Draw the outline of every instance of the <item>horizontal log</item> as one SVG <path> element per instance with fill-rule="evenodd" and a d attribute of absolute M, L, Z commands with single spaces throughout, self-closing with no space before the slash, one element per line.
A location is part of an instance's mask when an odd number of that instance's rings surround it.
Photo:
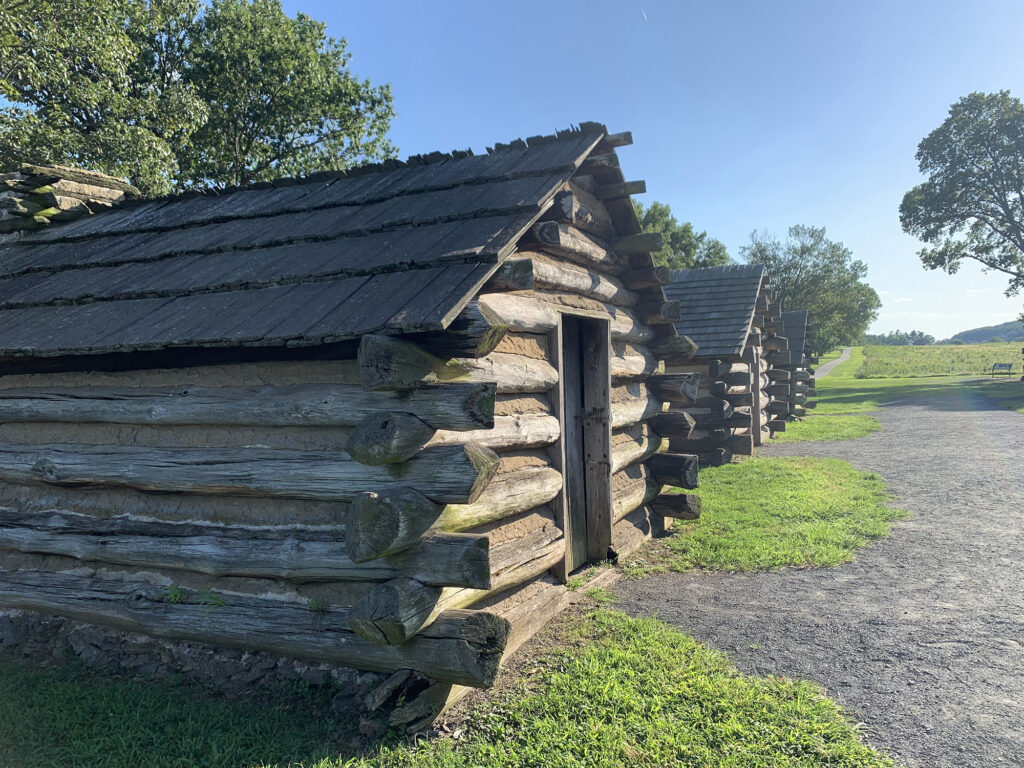
<path fill-rule="evenodd" d="M 618 279 L 595 270 L 564 261 L 557 261 L 541 253 L 521 252 L 516 255 L 517 260 L 527 262 L 533 275 L 533 287 L 549 291 L 572 293 L 630 308 L 641 301 L 636 293 L 626 288 Z"/>
<path fill-rule="evenodd" d="M 747 393 L 733 394 L 725 394 L 723 399 L 726 399 L 735 406 L 749 406 L 753 404 L 753 397 L 751 392 L 745 392 Z"/>
<path fill-rule="evenodd" d="M 498 394 L 535 393 L 544 392 L 558 385 L 558 371 L 547 361 L 518 354 L 494 352 L 477 360 L 462 358 L 453 361 L 461 368 L 461 379 L 477 382 L 494 382 Z"/>
<path fill-rule="evenodd" d="M 707 440 L 711 441 L 718 440 L 723 440 L 729 436 L 734 423 L 731 420 L 728 425 L 703 429 L 694 429 L 690 435 L 680 435 L 675 437 L 677 437 L 695 440 Z M 746 426 L 749 426 L 749 417 L 746 417 Z"/>
<path fill-rule="evenodd" d="M 790 353 L 787 351 L 779 351 L 767 350 L 763 352 L 763 358 L 772 365 L 777 366 L 784 366 L 789 364 L 790 358 Z"/>
<path fill-rule="evenodd" d="M 616 431 L 612 436 L 610 455 L 611 459 L 610 472 L 616 473 L 633 464 L 641 462 L 660 451 L 663 443 L 662 438 L 653 431 L 648 424 L 639 424 Z"/>
<path fill-rule="evenodd" d="M 642 232 L 624 236 L 615 241 L 612 245 L 617 252 L 625 254 L 640 253 L 646 254 L 655 252 L 661 249 L 663 245 L 663 235 L 659 232 Z"/>
<path fill-rule="evenodd" d="M 786 431 L 786 421 L 781 419 L 773 419 L 768 424 L 768 428 L 773 432 L 782 432 Z"/>
<path fill-rule="evenodd" d="M 717 397 L 730 398 L 730 402 L 735 402 L 732 397 L 738 395 L 749 395 L 751 391 L 749 379 L 747 383 L 731 385 L 723 381 L 716 381 L 710 382 L 709 389 L 711 395 Z"/>
<path fill-rule="evenodd" d="M 619 169 L 619 161 L 617 156 L 613 151 L 608 153 L 596 154 L 591 155 L 584 160 L 579 169 L 579 173 L 583 175 L 595 174 Z"/>
<path fill-rule="evenodd" d="M 806 409 L 814 409 L 817 407 L 818 403 L 814 401 L 805 402 L 802 407 Z M 800 407 L 799 405 L 795 407 Z"/>
<path fill-rule="evenodd" d="M 234 594 L 214 595 L 177 587 L 172 598 L 168 585 L 123 581 L 80 569 L 68 572 L 0 571 L 0 606 L 56 614 L 80 621 L 163 638 L 207 643 L 246 650 L 259 650 L 282 656 L 335 663 L 366 670 L 389 671 L 405 668 L 417 670 L 435 679 L 477 687 L 487 687 L 493 683 L 510 629 L 507 621 L 486 612 L 454 610 L 441 615 L 410 642 L 398 647 L 372 644 L 354 634 L 346 624 L 350 614 L 341 608 Z"/>
<path fill-rule="evenodd" d="M 646 462 L 647 468 L 656 482 L 661 484 L 692 489 L 697 487 L 699 466 L 698 459 L 695 455 L 678 453 L 664 453 L 651 456 Z M 670 451 L 675 440 L 669 439 Z"/>
<path fill-rule="evenodd" d="M 691 415 L 684 411 L 675 410 L 655 414 L 650 420 L 651 425 L 656 432 L 664 437 L 689 438 L 695 429 L 695 418 Z"/>
<path fill-rule="evenodd" d="M 584 299 L 574 295 L 535 291 L 529 292 L 480 294 L 478 301 L 485 312 L 498 319 L 513 331 L 539 334 L 554 331 L 559 325 L 563 311 L 609 320 L 609 331 L 613 341 L 645 344 L 653 338 L 653 331 L 641 322 L 630 310 L 595 300 Z"/>
<path fill-rule="evenodd" d="M 762 341 L 763 337 L 761 333 L 753 331 L 748 334 L 746 342 L 747 348 L 760 347 L 762 346 Z"/>
<path fill-rule="evenodd" d="M 661 401 L 652 394 L 642 382 L 632 382 L 628 384 L 613 387 L 611 391 L 610 416 L 612 428 L 623 427 L 646 420 L 661 412 L 663 406 Z"/>
<path fill-rule="evenodd" d="M 733 456 L 731 450 L 725 447 L 718 447 L 698 452 L 698 458 L 701 468 L 715 467 L 730 463 Z"/>
<path fill-rule="evenodd" d="M 357 356 L 360 382 L 367 391 L 412 389 L 427 381 L 453 381 L 466 374 L 466 370 L 455 363 L 444 360 L 428 352 L 417 344 L 387 336 L 366 334 L 361 339 Z"/>
<path fill-rule="evenodd" d="M 648 324 L 670 324 L 680 320 L 681 313 L 679 301 L 656 301 L 640 303 L 636 307 L 636 313 L 641 322 Z"/>
<path fill-rule="evenodd" d="M 444 331 L 421 333 L 410 336 L 410 340 L 442 359 L 455 357 L 476 358 L 482 357 L 492 352 L 508 331 L 507 326 L 492 322 L 480 309 L 476 301 L 471 301 Z"/>
<path fill-rule="evenodd" d="M 650 502 L 651 511 L 656 514 L 675 519 L 694 520 L 699 518 L 701 513 L 701 498 L 695 494 L 667 493 L 658 496 Z"/>
<path fill-rule="evenodd" d="M 409 460 L 421 450 L 435 434 L 435 430 L 411 414 L 379 412 L 365 417 L 348 437 L 345 447 L 351 457 L 362 464 L 373 466 L 388 464 L 398 464 Z M 454 432 L 464 437 L 461 443 L 465 441 L 465 432 Z"/>
<path fill-rule="evenodd" d="M 604 205 L 579 188 L 560 191 L 545 217 L 563 222 L 591 235 L 606 240 L 615 236 L 616 229 Z"/>
<path fill-rule="evenodd" d="M 417 543 L 438 520 L 444 507 L 410 488 L 399 487 L 381 493 L 363 492 L 349 505 L 345 526 L 345 542 L 347 554 L 353 562 L 362 563 L 405 550 Z"/>
<path fill-rule="evenodd" d="M 331 581 L 382 581 L 405 575 L 431 585 L 487 588 L 491 585 L 488 537 L 462 534 L 434 534 L 398 555 L 359 564 L 348 558 L 342 532 L 306 527 L 255 528 L 248 526 L 215 525 L 142 520 L 121 517 L 101 518 L 65 512 L 31 513 L 0 507 L 0 548 L 28 553 L 69 556 L 80 560 L 144 567 L 192 571 L 210 575 L 281 579 L 298 582 Z"/>
<path fill-rule="evenodd" d="M 635 291 L 661 287 L 671 282 L 671 273 L 667 266 L 656 265 L 651 267 L 644 267 L 632 269 L 623 277 L 624 284 L 630 289 Z"/>
<path fill-rule="evenodd" d="M 789 402 L 782 400 L 776 400 L 767 404 L 764 408 L 768 413 L 779 415 L 785 415 L 789 413 L 792 407 Z"/>
<path fill-rule="evenodd" d="M 547 252 L 587 266 L 593 266 L 606 272 L 617 274 L 627 269 L 629 263 L 627 258 L 593 240 L 572 226 L 564 223 L 549 221 L 535 224 L 526 237 L 527 242 Z"/>
<path fill-rule="evenodd" d="M 811 377 L 811 374 L 805 370 L 798 370 L 793 372 L 792 376 L 797 382 L 808 383 Z"/>
<path fill-rule="evenodd" d="M 612 342 L 612 355 L 609 361 L 611 379 L 646 378 L 654 375 L 662 370 L 662 363 L 644 346 L 618 342 Z"/>
<path fill-rule="evenodd" d="M 560 426 L 557 418 L 548 414 L 523 414 L 517 415 L 496 417 L 494 427 L 488 430 L 480 430 L 472 434 L 473 442 L 496 451 L 509 450 L 520 450 L 546 446 L 555 443 L 560 435 Z M 457 445 L 466 441 L 466 433 L 441 430 L 434 434 L 426 446 Z"/>
<path fill-rule="evenodd" d="M 787 337 L 777 336 L 768 336 L 763 338 L 761 346 L 766 350 L 779 351 L 789 351 L 789 341 Z"/>
<path fill-rule="evenodd" d="M 700 374 L 696 373 L 675 373 L 670 374 L 655 375 L 648 378 L 648 386 L 657 398 L 670 402 L 693 403 L 698 399 L 698 393 Z"/>
<path fill-rule="evenodd" d="M 770 380 L 783 382 L 788 381 L 796 375 L 790 372 L 790 371 L 779 368 L 771 368 L 765 373 Z"/>
<path fill-rule="evenodd" d="M 613 488 L 612 499 L 612 522 L 616 522 L 634 510 L 650 502 L 660 494 L 663 486 L 652 478 L 644 465 L 633 465 L 613 476 L 612 484 Z"/>
<path fill-rule="evenodd" d="M 767 394 L 773 397 L 785 397 L 789 396 L 791 392 L 791 386 L 787 383 L 778 383 L 767 386 L 764 390 Z"/>
<path fill-rule="evenodd" d="M 382 411 L 410 413 L 433 428 L 463 431 L 493 427 L 494 383 L 455 383 L 440 385 L 419 385 L 407 392 L 368 392 L 357 386 L 325 383 L 287 386 L 235 387 L 41 387 L 0 389 L 0 422 L 47 422 L 169 425 L 206 425 L 340 427 L 356 426 L 367 416 Z"/>
<path fill-rule="evenodd" d="M 509 259 L 500 265 L 484 286 L 483 292 L 531 290 L 535 287 L 533 265 L 531 259 Z"/>
<path fill-rule="evenodd" d="M 649 345 L 653 353 L 661 359 L 671 362 L 683 362 L 691 360 L 697 352 L 697 346 L 688 336 L 669 336 L 656 339 Z"/>
<path fill-rule="evenodd" d="M 452 504 L 445 507 L 434 524 L 435 530 L 462 531 L 511 516 L 546 504 L 556 497 L 562 488 L 562 475 L 553 467 L 528 467 L 521 469 L 497 473 L 482 494 L 472 504 Z"/>
<path fill-rule="evenodd" d="M 722 374 L 717 377 L 717 382 L 726 386 L 743 385 L 749 386 L 751 382 L 751 373 L 748 371 L 737 371 Z"/>
<path fill-rule="evenodd" d="M 619 182 L 600 185 L 595 188 L 594 195 L 597 199 L 604 200 L 624 198 L 636 194 L 644 194 L 646 191 L 646 182 L 642 180 L 636 181 Z"/>
<path fill-rule="evenodd" d="M 493 451 L 473 444 L 425 449 L 404 464 L 373 467 L 361 464 L 342 451 L 303 451 L 254 447 L 236 448 L 149 448 L 130 446 L 72 444 L 24 445 L 0 443 L 0 479 L 5 482 L 73 486 L 118 486 L 147 491 L 288 497 L 301 499 L 351 501 L 367 489 L 383 490 L 402 486 L 413 487 L 435 502 L 470 503 L 481 494 L 497 467 L 498 459 Z"/>
<path fill-rule="evenodd" d="M 612 542 L 609 553 L 609 559 L 616 562 L 629 556 L 634 553 L 649 540 L 665 531 L 664 517 L 652 513 L 649 507 L 645 506 L 634 511 L 615 524 L 612 531 Z"/>

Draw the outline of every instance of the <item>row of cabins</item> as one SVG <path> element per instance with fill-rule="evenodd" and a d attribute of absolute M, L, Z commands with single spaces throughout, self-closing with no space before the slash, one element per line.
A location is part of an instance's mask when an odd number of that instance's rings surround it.
<path fill-rule="evenodd" d="M 697 517 L 700 500 L 666 488 L 697 486 L 698 454 L 713 464 L 762 442 L 790 411 L 767 367 L 781 321 L 760 268 L 720 268 L 756 285 L 746 339 L 727 348 L 702 338 L 690 322 L 721 303 L 710 283 L 671 278 L 649 255 L 661 244 L 641 231 L 629 196 L 645 187 L 622 176 L 616 150 L 632 139 L 589 122 L 576 129 L 496 147 L 483 156 L 460 151 L 232 189 L 142 200 L 123 182 L 70 169 L 32 167 L 4 178 L 13 205 L 3 209 L 6 230 L 39 228 L 0 247 L 0 605 L 159 637 L 261 651 L 379 671 L 416 670 L 434 681 L 414 715 L 427 718 L 469 688 L 490 686 L 502 660 L 569 602 L 568 575 L 589 563 L 625 556 L 676 519 Z M 44 223 L 114 205 L 113 210 L 48 227 Z"/>

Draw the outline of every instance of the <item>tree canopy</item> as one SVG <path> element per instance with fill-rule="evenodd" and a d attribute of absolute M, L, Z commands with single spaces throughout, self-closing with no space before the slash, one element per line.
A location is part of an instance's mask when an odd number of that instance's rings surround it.
<path fill-rule="evenodd" d="M 644 232 L 657 232 L 663 235 L 663 247 L 653 254 L 657 264 L 667 266 L 673 269 L 680 269 L 715 266 L 727 264 L 731 261 L 724 244 L 718 240 L 710 237 L 704 231 L 697 233 L 690 222 L 679 223 L 672 213 L 668 205 L 653 201 L 647 208 L 638 202 L 634 201 L 637 214 Z"/>
<path fill-rule="evenodd" d="M 863 262 L 854 259 L 851 251 L 840 242 L 828 240 L 825 228 L 796 225 L 790 228 L 784 242 L 766 233 L 752 232 L 750 245 L 741 248 L 741 254 L 747 262 L 766 266 L 777 297 L 785 310 L 808 309 L 813 327 L 809 335 L 816 350 L 826 351 L 840 345 L 857 343 L 877 316 L 881 301 L 876 291 L 865 282 L 867 267 Z"/>
<path fill-rule="evenodd" d="M 925 267 L 955 274 L 964 259 L 974 259 L 987 270 L 999 271 L 1009 276 L 1007 295 L 1014 295 L 1024 288 L 1024 105 L 1006 90 L 991 94 L 972 93 L 953 104 L 945 121 L 920 142 L 916 156 L 921 172 L 928 177 L 926 181 L 907 192 L 900 207 L 900 218 L 903 230 L 929 245 L 918 253 Z"/>
<path fill-rule="evenodd" d="M 10 103 L 0 107 L 0 166 L 8 167 L 24 160 L 75 165 L 127 177 L 148 194 L 197 185 L 245 183 L 320 170 L 343 169 L 363 160 L 394 156 L 394 149 L 385 137 L 393 114 L 390 89 L 352 76 L 345 41 L 327 37 L 324 24 L 300 13 L 291 19 L 275 0 L 103 0 L 0 0 L 0 92 Z"/>
<path fill-rule="evenodd" d="M 925 333 L 921 331 L 914 331 L 904 332 L 898 330 L 885 334 L 866 334 L 865 339 L 866 344 L 892 346 L 914 346 L 934 344 L 936 340 L 934 336 Z"/>

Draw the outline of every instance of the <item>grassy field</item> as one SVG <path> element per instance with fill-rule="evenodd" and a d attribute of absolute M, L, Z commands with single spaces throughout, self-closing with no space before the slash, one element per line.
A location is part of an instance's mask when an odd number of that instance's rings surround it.
<path fill-rule="evenodd" d="M 108 678 L 78 668 L 43 671 L 8 662 L 0 665 L 0 743 L 5 765 L 23 768 L 362 768 L 620 768 L 624 766 L 740 768 L 894 768 L 895 763 L 862 743 L 859 732 L 817 685 L 778 677 L 752 677 L 739 674 L 724 657 L 655 619 L 635 619 L 599 608 L 562 619 L 546 647 L 520 665 L 525 671 L 472 712 L 461 740 L 439 739 L 411 743 L 395 734 L 362 756 L 333 741 L 352 725 L 211 697 L 189 688 L 149 685 Z"/>
<path fill-rule="evenodd" d="M 858 549 L 887 534 L 892 523 L 906 514 L 889 506 L 890 495 L 877 475 L 857 471 L 847 463 L 836 459 L 759 457 L 701 471 L 699 488 L 694 492 L 702 497 L 702 516 L 694 522 L 676 522 L 674 535 L 632 562 L 629 571 L 638 576 L 653 570 L 685 571 L 696 568 L 732 571 L 772 570 L 787 567 L 834 566 L 852 559 Z"/>
<path fill-rule="evenodd" d="M 994 363 L 1012 362 L 1018 378 L 1021 374 L 1021 342 L 964 345 L 936 345 L 916 347 L 886 346 L 864 346 L 864 360 L 856 375 L 860 378 L 895 378 L 968 375 L 975 376 L 989 373 Z"/>

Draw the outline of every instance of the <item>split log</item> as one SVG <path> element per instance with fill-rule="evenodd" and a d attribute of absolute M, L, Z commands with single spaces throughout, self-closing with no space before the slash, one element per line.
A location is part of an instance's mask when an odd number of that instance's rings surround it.
<path fill-rule="evenodd" d="M 368 392 L 359 387 L 343 384 L 315 384 L 251 387 L 37 387 L 0 390 L 0 422 L 54 422 L 165 425 L 207 425 L 337 427 L 354 427 L 369 415 L 381 411 L 410 413 L 434 428 L 464 431 L 493 427 L 495 385 L 491 383 L 453 383 L 442 385 L 419 385 L 406 392 Z"/>
<path fill-rule="evenodd" d="M 521 252 L 516 255 L 517 260 L 528 261 L 532 270 L 534 286 L 538 289 L 576 294 L 630 308 L 640 301 L 636 293 L 628 289 L 617 279 L 594 270 L 563 261 L 557 261 L 544 254 L 525 252 Z"/>
<path fill-rule="evenodd" d="M 497 416 L 493 429 L 476 431 L 472 436 L 473 442 L 496 451 L 519 450 L 550 445 L 556 442 L 560 435 L 560 426 L 557 418 L 548 414 L 521 414 L 509 416 Z M 449 431 L 439 431 L 428 441 L 427 446 L 456 445 L 466 441 L 465 433 Z"/>
<path fill-rule="evenodd" d="M 676 519 L 691 520 L 699 519 L 701 512 L 701 498 L 694 494 L 668 493 L 659 495 L 651 501 L 650 506 L 652 512 L 662 516 Z"/>
<path fill-rule="evenodd" d="M 551 221 L 534 224 L 527 237 L 527 241 L 547 252 L 587 266 L 593 266 L 604 271 L 618 274 L 628 268 L 628 259 L 614 251 L 596 242 L 575 228 L 567 224 Z"/>
<path fill-rule="evenodd" d="M 689 438 L 695 429 L 695 418 L 686 412 L 677 410 L 662 412 L 654 415 L 650 421 L 653 428 L 660 435 L 667 437 Z"/>
<path fill-rule="evenodd" d="M 633 464 L 643 461 L 662 450 L 663 439 L 653 431 L 645 422 L 613 433 L 611 444 L 611 462 L 610 471 L 614 474 Z"/>
<path fill-rule="evenodd" d="M 249 526 L 216 525 L 142 520 L 122 517 L 102 518 L 64 512 L 28 513 L 0 507 L 0 548 L 27 553 L 68 556 L 81 560 L 132 566 L 192 571 L 210 575 L 281 579 L 299 582 L 330 581 L 382 581 L 405 575 L 430 585 L 484 588 L 491 586 L 488 537 L 464 534 L 433 534 L 400 554 L 366 563 L 354 563 L 347 555 L 342 531 L 303 527 L 256 528 Z"/>
<path fill-rule="evenodd" d="M 344 452 L 253 448 L 149 448 L 130 446 L 73 444 L 19 445 L 0 443 L 0 479 L 6 482 L 74 486 L 121 486 L 147 491 L 216 494 L 271 496 L 318 500 L 351 501 L 368 488 L 384 490 L 401 486 L 414 487 L 433 501 L 452 503 L 472 502 L 481 494 L 497 468 L 498 457 L 489 449 L 471 444 L 426 449 L 401 465 L 374 467 L 361 464 Z"/>
<path fill-rule="evenodd" d="M 631 269 L 624 277 L 624 282 L 627 287 L 635 291 L 661 287 L 671 282 L 671 272 L 667 267 L 659 265 L 644 267 Z"/>
<path fill-rule="evenodd" d="M 440 514 L 433 527 L 437 530 L 450 531 L 462 531 L 511 516 L 546 504 L 556 497 L 562 488 L 562 475 L 553 467 L 529 467 L 512 471 L 497 473 L 484 492 L 471 504 L 449 504 Z"/>
<path fill-rule="evenodd" d="M 636 194 L 642 194 L 646 192 L 646 182 L 642 180 L 636 181 L 618 182 L 600 185 L 594 190 L 594 195 L 597 199 L 604 200 L 624 198 Z"/>
<path fill-rule="evenodd" d="M 443 359 L 455 357 L 478 358 L 490 354 L 508 331 L 507 326 L 492 322 L 480 309 L 476 301 L 471 301 L 444 331 L 422 333 L 413 335 L 410 339 L 432 353 Z"/>
<path fill-rule="evenodd" d="M 393 413 L 379 412 L 366 416 L 349 436 L 346 445 L 346 450 L 358 462 L 372 466 L 403 463 L 416 455 L 434 436 L 435 430 L 414 416 L 406 413 Z M 461 437 L 460 442 L 465 442 L 465 434 L 461 432 L 453 432 Z"/>
<path fill-rule="evenodd" d="M 725 447 L 717 447 L 697 453 L 701 468 L 722 466 L 732 461 L 732 451 Z"/>
<path fill-rule="evenodd" d="M 676 373 L 651 376 L 648 380 L 648 386 L 655 395 L 664 401 L 694 403 L 698 398 L 698 390 L 700 375 L 696 373 Z"/>
<path fill-rule="evenodd" d="M 354 563 L 362 563 L 405 550 L 417 543 L 438 520 L 444 507 L 410 488 L 399 487 L 382 493 L 365 492 L 358 495 L 348 509 L 345 527 L 345 542 L 347 555 Z"/>
<path fill-rule="evenodd" d="M 697 351 L 697 346 L 688 336 L 669 336 L 655 339 L 650 345 L 652 352 L 661 359 L 671 362 L 684 362 L 692 359 Z"/>
<path fill-rule="evenodd" d="M 680 305 L 678 301 L 657 301 L 641 303 L 636 306 L 636 312 L 641 322 L 648 324 L 670 324 L 680 320 Z"/>
<path fill-rule="evenodd" d="M 655 481 L 663 485 L 668 485 L 690 489 L 696 488 L 698 483 L 698 471 L 699 467 L 698 458 L 692 454 L 671 453 L 652 455 L 646 462 L 648 469 Z M 675 441 L 669 440 L 670 450 Z"/>
<path fill-rule="evenodd" d="M 345 665 L 361 669 L 388 671 L 410 667 L 438 680 L 478 687 L 488 687 L 493 683 L 510 629 L 508 621 L 482 611 L 451 610 L 441 615 L 410 642 L 399 646 L 376 645 L 356 636 L 347 625 L 349 612 L 333 606 L 311 607 L 304 603 L 234 594 L 218 596 L 214 603 L 207 594 L 179 587 L 172 601 L 166 585 L 123 581 L 80 569 L 68 572 L 0 571 L 0 603 L 6 607 L 62 615 L 71 619 L 164 638 L 198 642 Z"/>
<path fill-rule="evenodd" d="M 558 371 L 547 361 L 521 355 L 495 352 L 479 360 L 459 359 L 452 361 L 463 371 L 462 379 L 471 381 L 496 383 L 497 394 L 534 393 L 544 392 L 558 385 Z"/>

